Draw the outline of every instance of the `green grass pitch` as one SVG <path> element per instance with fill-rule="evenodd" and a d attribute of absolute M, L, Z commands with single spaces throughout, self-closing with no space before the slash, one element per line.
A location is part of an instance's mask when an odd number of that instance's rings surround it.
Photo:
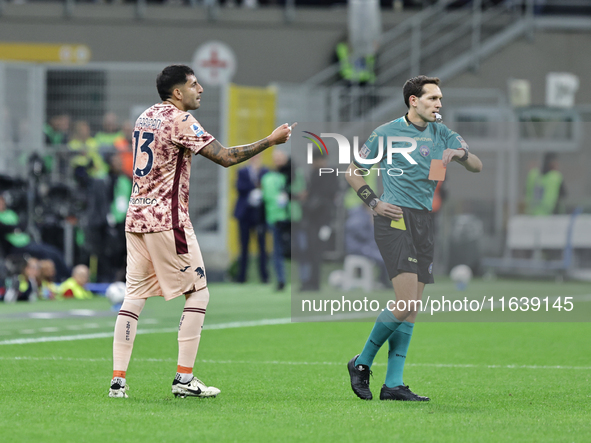
<path fill-rule="evenodd" d="M 372 322 L 290 323 L 290 294 L 273 292 L 271 286 L 253 285 L 211 284 L 211 300 L 194 373 L 223 392 L 216 399 L 174 398 L 169 391 L 176 367 L 176 329 L 183 301 L 149 300 L 140 318 L 139 333 L 126 379 L 131 387 L 129 399 L 111 399 L 106 396 L 111 375 L 111 336 L 115 317 L 103 297 L 91 301 L 39 302 L 35 304 L 0 305 L 0 441 L 5 442 L 113 442 L 243 441 L 280 442 L 284 441 L 361 442 L 393 441 L 416 442 L 512 442 L 582 442 L 591 440 L 591 324 L 583 322 L 419 322 L 415 329 L 405 371 L 405 381 L 415 392 L 432 397 L 430 403 L 407 403 L 358 400 L 351 391 L 345 363 L 362 348 Z M 589 284 L 513 281 L 477 282 L 472 283 L 466 293 L 476 297 L 501 294 L 560 295 L 578 297 L 574 308 L 588 311 Z M 377 398 L 386 372 L 386 349 L 380 350 L 373 368 L 372 391 Z M 444 281 L 426 289 L 425 295 L 454 294 L 452 282 Z M 242 327 L 231 322 L 255 322 L 270 318 L 277 324 Z M 78 340 L 38 342 L 41 338 L 73 338 Z"/>

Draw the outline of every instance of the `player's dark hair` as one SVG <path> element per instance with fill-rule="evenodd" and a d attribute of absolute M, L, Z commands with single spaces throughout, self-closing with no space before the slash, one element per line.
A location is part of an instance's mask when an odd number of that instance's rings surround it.
<path fill-rule="evenodd" d="M 185 84 L 189 75 L 194 75 L 193 69 L 185 65 L 171 65 L 164 68 L 162 72 L 158 74 L 156 81 L 157 90 L 160 97 L 163 101 L 173 96 L 172 93 L 176 86 Z"/>
<path fill-rule="evenodd" d="M 432 84 L 439 85 L 440 79 L 436 77 L 428 77 L 424 75 L 420 75 L 412 78 L 406 81 L 403 87 L 403 91 L 404 101 L 407 107 L 410 108 L 409 101 L 410 96 L 415 96 L 419 98 L 424 94 L 423 87 L 426 84 Z"/>

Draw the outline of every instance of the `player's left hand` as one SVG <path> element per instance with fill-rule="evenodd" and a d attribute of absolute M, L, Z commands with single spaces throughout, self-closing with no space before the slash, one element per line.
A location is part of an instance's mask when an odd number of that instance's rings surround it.
<path fill-rule="evenodd" d="M 465 151 L 462 149 L 447 149 L 443 152 L 442 161 L 443 167 L 447 167 L 447 166 L 450 162 L 456 158 L 461 158 L 465 155 Z"/>

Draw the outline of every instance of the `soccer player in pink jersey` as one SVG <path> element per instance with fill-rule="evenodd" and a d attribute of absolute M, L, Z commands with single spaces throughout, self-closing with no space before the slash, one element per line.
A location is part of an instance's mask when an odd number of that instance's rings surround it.
<path fill-rule="evenodd" d="M 162 101 L 146 110 L 136 121 L 133 136 L 133 187 L 126 219 L 126 234 L 128 258 L 126 295 L 115 324 L 113 348 L 113 377 L 108 397 L 127 398 L 126 374 L 137 329 L 138 319 L 148 297 L 163 296 L 167 301 L 184 294 L 186 299 L 178 330 L 179 350 L 177 372 L 172 385 L 172 393 L 176 396 L 216 397 L 221 391 L 217 388 L 207 386 L 192 374 L 209 297 L 204 263 L 188 213 L 190 168 L 192 155 L 199 154 L 225 167 L 238 164 L 275 145 L 284 143 L 290 138 L 292 125 L 284 124 L 275 129 L 268 137 L 251 144 L 226 148 L 210 135 L 188 111 L 198 109 L 203 89 L 190 67 L 183 65 L 170 65 L 157 76 L 157 89 Z"/>

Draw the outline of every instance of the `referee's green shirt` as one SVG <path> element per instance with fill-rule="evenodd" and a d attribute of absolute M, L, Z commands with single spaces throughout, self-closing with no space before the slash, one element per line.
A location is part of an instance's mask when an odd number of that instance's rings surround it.
<path fill-rule="evenodd" d="M 419 129 L 404 116 L 381 126 L 374 130 L 360 151 L 360 157 L 364 159 L 375 159 L 378 154 L 379 138 L 383 138 L 383 150 L 381 159 L 379 163 L 379 174 L 382 178 L 384 190 L 380 200 L 396 205 L 410 208 L 432 210 L 432 200 L 437 181 L 428 179 L 430 167 L 432 159 L 442 159 L 443 150 L 448 149 L 468 148 L 463 138 L 442 123 L 428 123 L 423 130 Z M 392 163 L 388 165 L 388 145 L 387 136 L 406 137 L 413 138 L 417 144 L 416 149 L 409 154 L 417 164 L 412 164 L 400 153 L 392 154 Z M 358 167 L 369 169 L 376 165 L 353 160 Z M 400 142 L 395 142 L 392 147 L 410 147 L 410 143 Z M 373 169 L 372 174 L 378 173 Z"/>

